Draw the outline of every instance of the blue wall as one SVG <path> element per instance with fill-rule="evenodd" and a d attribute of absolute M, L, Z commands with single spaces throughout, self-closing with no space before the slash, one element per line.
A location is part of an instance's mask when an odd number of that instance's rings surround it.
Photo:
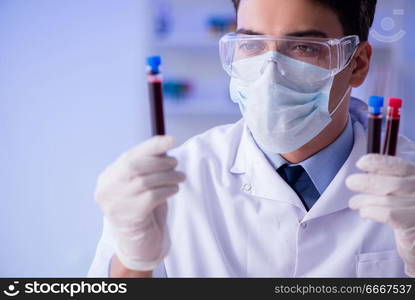
<path fill-rule="evenodd" d="M 101 229 L 101 214 L 94 202 L 93 195 L 97 174 L 123 151 L 148 136 L 147 106 L 144 86 L 145 28 L 147 11 L 142 1 L 130 0 L 117 1 L 101 0 L 73 1 L 23 0 L 0 0 L 0 7 L 0 196 L 0 276 L 85 276 L 92 258 Z"/>

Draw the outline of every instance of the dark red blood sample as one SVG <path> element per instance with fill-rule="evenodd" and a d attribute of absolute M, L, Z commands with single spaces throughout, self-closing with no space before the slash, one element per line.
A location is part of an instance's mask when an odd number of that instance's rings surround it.
<path fill-rule="evenodd" d="M 384 146 L 383 153 L 387 155 L 394 156 L 396 155 L 398 140 L 399 132 L 400 114 L 400 110 L 402 106 L 402 99 L 396 98 L 389 99 L 387 119 L 387 126 Z"/>
<path fill-rule="evenodd" d="M 367 153 L 381 153 L 381 141 L 382 119 L 382 115 L 377 115 L 369 114 L 368 125 L 368 144 Z"/>
<path fill-rule="evenodd" d="M 156 76 L 158 75 L 150 74 L 148 76 L 148 82 L 150 102 L 152 135 L 165 135 L 165 129 L 163 109 L 163 100 L 162 81 Z"/>
<path fill-rule="evenodd" d="M 384 154 L 392 156 L 395 156 L 396 154 L 398 141 L 399 129 L 400 120 L 398 119 L 389 119 L 387 122 L 387 126 L 386 137 L 384 147 Z"/>

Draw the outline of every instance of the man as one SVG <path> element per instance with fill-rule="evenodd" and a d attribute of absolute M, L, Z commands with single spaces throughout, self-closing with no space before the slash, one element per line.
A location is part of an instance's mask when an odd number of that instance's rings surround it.
<path fill-rule="evenodd" d="M 305 277 L 415 276 L 415 165 L 415 145 L 401 136 L 398 147 L 398 157 L 366 155 L 366 133 L 359 101 L 350 98 L 351 89 L 362 85 L 368 73 L 372 50 L 367 38 L 374 17 L 376 0 L 335 1 L 331 0 L 234 0 L 238 21 L 238 33 L 226 35 L 220 42 L 222 64 L 231 77 L 230 91 L 232 100 L 240 105 L 243 119 L 235 124 L 218 127 L 193 138 L 167 155 L 173 144 L 173 137 L 155 137 L 126 152 L 100 175 L 95 196 L 105 215 L 103 234 L 89 276 L 142 277 L 158 276 L 181 277 L 238 277 L 242 276 Z"/>

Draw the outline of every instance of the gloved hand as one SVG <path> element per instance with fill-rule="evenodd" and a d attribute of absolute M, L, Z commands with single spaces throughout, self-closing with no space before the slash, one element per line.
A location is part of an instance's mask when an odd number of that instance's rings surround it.
<path fill-rule="evenodd" d="M 167 254 L 170 244 L 170 240 L 166 228 L 167 198 L 178 192 L 178 184 L 186 178 L 184 174 L 174 170 L 177 165 L 177 160 L 164 154 L 174 146 L 174 138 L 167 136 L 155 136 L 122 155 L 99 176 L 95 193 L 95 199 L 103 211 L 111 229 L 115 242 L 115 251 L 118 258 L 124 266 L 131 270 L 140 271 L 153 270 Z"/>
<path fill-rule="evenodd" d="M 378 155 L 380 154 L 369 154 L 362 157 L 357 163 L 357 167 L 368 173 L 365 174 L 355 174 L 348 177 L 345 184 L 352 190 L 361 193 L 351 198 L 349 205 L 351 209 L 359 210 L 361 217 L 390 225 L 394 230 L 398 251 L 405 264 L 405 271 L 408 276 L 415 277 L 415 165 L 397 157 Z"/>

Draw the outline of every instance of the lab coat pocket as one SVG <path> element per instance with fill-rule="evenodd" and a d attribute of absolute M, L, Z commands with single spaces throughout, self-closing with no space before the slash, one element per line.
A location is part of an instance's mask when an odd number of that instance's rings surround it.
<path fill-rule="evenodd" d="M 396 250 L 391 250 L 387 251 L 375 252 L 361 253 L 356 255 L 356 267 L 357 277 L 404 277 L 404 265 L 401 258 Z"/>

